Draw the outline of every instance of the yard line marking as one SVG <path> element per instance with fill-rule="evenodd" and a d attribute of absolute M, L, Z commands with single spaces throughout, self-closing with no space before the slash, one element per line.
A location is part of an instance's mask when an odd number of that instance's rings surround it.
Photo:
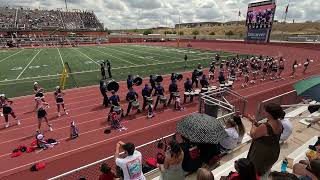
<path fill-rule="evenodd" d="M 141 56 L 134 54 L 129 53 L 119 50 L 111 48 L 111 46 L 108 46 L 110 50 L 111 49 L 117 51 L 121 53 L 128 54 L 129 55 L 138 57 L 140 59 L 145 60 L 145 58 L 153 61 L 161 62 L 161 61 L 149 58 Z M 105 48 L 107 48 L 106 46 Z M 142 57 L 144 58 L 141 58 Z"/>
<path fill-rule="evenodd" d="M 112 68 L 113 70 L 124 69 L 128 69 L 132 68 L 143 67 L 159 65 L 164 65 L 177 63 L 186 62 L 183 60 L 181 61 L 175 61 L 165 62 L 150 64 L 146 64 L 131 66 L 127 66 Z M 22 78 L 18 80 L 27 80 L 41 78 L 58 77 L 62 75 L 60 74 L 56 74 L 54 75 L 38 76 L 34 77 Z M 101 70 L 88 70 L 86 71 L 82 71 L 70 73 L 68 74 L 73 74 L 73 75 L 77 74 L 81 74 L 93 72 L 98 72 Z M 25 83 L 23 82 L 16 82 L 16 79 L 13 79 L 9 80 L 4 80 L 0 81 L 0 83 L 10 82 L 21 83 Z M 188 62 L 199 61 L 208 59 L 210 59 L 205 57 L 203 58 L 192 59 L 188 60 Z M 46 80 L 50 80 L 55 79 L 53 78 L 51 79 L 43 79 Z M 0 84 L 0 86 L 5 85 L 7 84 Z M 42 78 L 41 80 L 43 80 Z"/>
<path fill-rule="evenodd" d="M 60 58 L 62 65 L 63 68 L 64 66 L 64 61 L 61 55 L 59 48 L 57 48 Z"/>
<path fill-rule="evenodd" d="M 25 65 L 25 67 L 22 71 L 18 76 L 16 79 L 17 81 L 20 77 L 29 66 L 37 56 L 43 49 L 40 49 L 36 54 L 30 61 L 27 65 L 26 67 Z"/>
<path fill-rule="evenodd" d="M 11 55 L 1 60 L 0 59 L 0 63 L 7 59 L 20 53 L 23 51 L 24 51 L 24 49 L 19 51 L 18 52 Z"/>
<path fill-rule="evenodd" d="M 90 60 L 96 64 L 100 67 L 100 64 L 95 61 L 87 55 L 75 48 L 71 48 L 76 51 L 77 51 L 82 54 L 82 55 L 86 57 Z"/>
<path fill-rule="evenodd" d="M 99 144 L 109 141 L 122 138 L 133 134 L 146 129 L 149 129 L 156 126 L 178 119 L 185 117 L 185 116 L 193 114 L 194 112 L 186 114 L 180 116 L 163 121 L 146 127 L 140 128 L 121 134 L 118 136 L 116 136 L 109 138 L 96 142 L 89 144 L 67 151 L 51 156 L 44 158 L 40 160 L 35 161 L 31 163 L 29 163 L 13 168 L 0 172 L 0 174 L 3 174 L 8 172 L 13 171 L 17 169 L 20 169 L 24 167 L 29 166 L 35 163 L 41 162 L 57 157 L 67 154 L 69 154 L 72 152 L 87 148 Z"/>
<path fill-rule="evenodd" d="M 101 53 L 105 54 L 112 57 L 124 62 L 134 65 L 137 65 L 131 62 L 118 57 L 114 56 L 103 51 L 98 50 L 94 48 L 88 48 L 94 50 Z"/>

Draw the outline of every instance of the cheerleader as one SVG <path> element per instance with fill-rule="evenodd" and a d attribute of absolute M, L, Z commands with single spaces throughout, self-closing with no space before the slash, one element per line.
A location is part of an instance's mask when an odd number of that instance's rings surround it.
<path fill-rule="evenodd" d="M 260 80 L 263 81 L 264 81 L 267 75 L 268 67 L 268 63 L 266 62 L 264 62 L 262 70 L 262 75 Z"/>
<path fill-rule="evenodd" d="M 58 117 L 60 117 L 61 116 L 60 111 L 60 107 L 61 105 L 66 115 L 68 115 L 68 113 L 65 108 L 64 104 L 64 100 L 63 97 L 64 93 L 61 90 L 60 86 L 57 86 L 56 89 L 55 93 L 54 91 L 54 96 L 56 100 L 57 109 L 58 113 Z"/>
<path fill-rule="evenodd" d="M 282 57 L 280 57 L 279 64 L 279 69 L 277 79 L 281 79 L 283 80 L 285 79 L 281 77 L 281 75 L 284 69 L 284 61 Z"/>
<path fill-rule="evenodd" d="M 45 89 L 41 88 L 39 84 L 37 83 L 39 82 L 34 82 L 33 90 L 35 94 L 35 97 L 41 97 L 39 98 L 44 99 L 44 93 L 43 95 L 44 90 Z"/>
<path fill-rule="evenodd" d="M 249 78 L 249 69 L 246 65 L 243 70 L 244 79 L 244 83 L 242 85 L 243 88 L 247 86 L 248 86 Z"/>
<path fill-rule="evenodd" d="M 20 121 L 17 118 L 14 112 L 11 107 L 11 104 L 14 102 L 12 101 L 7 98 L 6 98 L 4 94 L 1 94 L 0 97 L 0 108 L 4 109 L 3 110 L 3 115 L 5 119 L 5 128 L 8 128 L 9 127 L 9 123 L 8 118 L 9 120 L 9 113 L 16 121 L 17 119 L 17 124 L 20 125 Z"/>
<path fill-rule="evenodd" d="M 271 77 L 270 78 L 271 80 L 275 80 L 277 75 L 278 67 L 277 63 L 275 62 L 277 61 L 272 61 L 271 68 Z"/>
<path fill-rule="evenodd" d="M 304 67 L 303 74 L 305 74 L 310 62 L 311 61 L 307 58 L 306 62 L 304 63 Z"/>
<path fill-rule="evenodd" d="M 295 73 L 298 66 L 297 60 L 295 60 L 292 66 L 292 72 L 290 76 L 292 78 L 294 78 Z"/>
<path fill-rule="evenodd" d="M 49 124 L 47 117 L 47 113 L 45 109 L 46 108 L 47 108 L 49 104 L 48 103 L 44 101 L 45 100 L 39 97 L 36 97 L 35 99 L 37 112 L 38 122 L 38 132 L 40 132 L 40 130 L 43 118 L 45 120 L 48 126 L 50 131 L 53 131 L 52 126 L 53 125 Z"/>
<path fill-rule="evenodd" d="M 209 74 L 209 80 L 214 80 L 214 76 L 215 68 L 214 64 L 212 64 L 210 65 Z"/>

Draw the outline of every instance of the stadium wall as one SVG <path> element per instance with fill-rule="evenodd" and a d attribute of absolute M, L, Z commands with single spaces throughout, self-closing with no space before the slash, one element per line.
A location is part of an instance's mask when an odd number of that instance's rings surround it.
<path fill-rule="evenodd" d="M 71 33 L 76 33 L 77 35 L 90 36 L 101 37 L 105 37 L 109 34 L 105 31 L 17 31 L 17 34 L 20 35 L 45 36 L 54 35 L 63 36 L 67 36 Z M 0 35 L 1 34 L 4 36 L 9 35 L 7 34 L 12 32 L 5 31 L 0 31 Z"/>

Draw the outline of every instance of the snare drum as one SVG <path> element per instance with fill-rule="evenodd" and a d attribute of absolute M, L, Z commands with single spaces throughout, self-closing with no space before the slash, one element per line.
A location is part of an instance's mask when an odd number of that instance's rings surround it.
<path fill-rule="evenodd" d="M 133 101 L 132 104 L 133 109 L 138 109 L 139 107 L 139 102 L 137 101 Z"/>
<path fill-rule="evenodd" d="M 197 89 L 194 91 L 195 96 L 198 96 L 200 94 L 201 90 Z"/>
<path fill-rule="evenodd" d="M 178 92 L 174 92 L 173 95 L 174 98 L 176 98 L 180 96 Z"/>
<path fill-rule="evenodd" d="M 153 102 L 153 101 L 152 97 L 146 97 L 146 100 L 147 102 L 152 104 Z"/>
<path fill-rule="evenodd" d="M 194 96 L 196 94 L 194 92 L 190 92 L 190 96 Z"/>
<path fill-rule="evenodd" d="M 165 104 L 167 99 L 165 96 L 160 96 L 160 102 L 161 104 Z"/>
<path fill-rule="evenodd" d="M 208 88 L 202 88 L 201 91 L 201 93 L 209 91 L 208 90 Z"/>

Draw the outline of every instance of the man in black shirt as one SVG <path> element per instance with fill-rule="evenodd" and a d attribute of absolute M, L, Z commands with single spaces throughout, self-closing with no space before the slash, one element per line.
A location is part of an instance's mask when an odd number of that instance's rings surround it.
<path fill-rule="evenodd" d="M 143 107 L 142 109 L 144 112 L 146 105 L 147 107 L 147 97 L 151 97 L 152 90 L 147 83 L 146 85 L 145 83 L 145 86 L 142 90 L 143 103 Z"/>
<path fill-rule="evenodd" d="M 201 81 L 200 79 L 200 83 L 202 87 L 203 88 L 208 88 L 209 84 L 208 80 L 205 74 L 203 74 Z"/>
<path fill-rule="evenodd" d="M 109 60 L 107 60 L 107 67 L 109 78 L 112 78 L 111 69 L 111 64 Z"/>
<path fill-rule="evenodd" d="M 192 85 L 190 81 L 190 77 L 189 79 L 188 77 L 184 84 L 185 93 L 186 92 L 191 92 L 192 90 Z M 184 103 L 186 103 L 187 96 L 184 94 Z M 193 99 L 193 96 L 190 96 L 190 100 L 192 103 Z"/>
<path fill-rule="evenodd" d="M 115 92 L 113 89 L 111 92 L 112 95 L 109 99 L 109 103 L 113 106 L 111 106 L 108 118 L 108 121 L 110 121 L 110 114 L 112 113 L 115 106 L 119 107 L 120 106 L 119 101 L 120 103 L 120 99 L 119 97 Z"/>
<path fill-rule="evenodd" d="M 151 95 L 152 93 L 152 92 L 155 88 L 156 90 L 156 83 L 153 77 L 153 75 L 150 75 L 150 80 L 149 81 L 151 85 Z M 155 93 L 154 91 L 154 97 L 155 95 L 156 91 Z"/>
<path fill-rule="evenodd" d="M 192 74 L 192 87 L 194 83 L 196 84 L 196 88 L 198 88 L 198 74 L 199 74 L 197 70 L 194 70 Z"/>
<path fill-rule="evenodd" d="M 188 57 L 186 54 L 184 57 L 185 63 L 185 68 L 184 66 L 185 70 L 187 66 L 187 61 Z"/>
<path fill-rule="evenodd" d="M 132 75 L 128 75 L 127 82 L 127 87 L 129 91 L 132 86 L 133 88 L 133 82 Z"/>
<path fill-rule="evenodd" d="M 102 79 L 106 79 L 105 68 L 104 64 L 102 62 L 100 65 L 100 68 Z"/>
<path fill-rule="evenodd" d="M 132 103 L 135 101 L 137 101 L 137 99 L 139 96 L 135 91 L 132 86 L 129 90 L 129 91 L 126 96 L 126 101 L 128 101 L 128 106 L 126 115 L 128 116 L 130 112 L 132 107 Z M 139 108 L 138 108 L 137 112 L 139 113 L 141 112 Z"/>
<path fill-rule="evenodd" d="M 178 87 L 175 80 L 173 81 L 172 82 L 169 86 L 170 97 L 168 103 L 169 106 L 173 98 L 173 94 L 176 92 L 178 92 Z"/>
<path fill-rule="evenodd" d="M 109 100 L 107 94 L 107 89 L 105 85 L 103 80 L 101 80 L 100 83 L 100 91 L 103 97 L 104 97 L 103 102 L 103 106 L 106 107 L 109 105 Z"/>
<path fill-rule="evenodd" d="M 156 102 L 154 108 L 155 111 L 156 109 L 160 99 L 160 96 L 164 96 L 164 89 L 159 82 L 158 85 L 155 90 L 155 94 L 157 97 Z M 164 103 L 164 107 L 166 107 L 166 103 Z"/>

